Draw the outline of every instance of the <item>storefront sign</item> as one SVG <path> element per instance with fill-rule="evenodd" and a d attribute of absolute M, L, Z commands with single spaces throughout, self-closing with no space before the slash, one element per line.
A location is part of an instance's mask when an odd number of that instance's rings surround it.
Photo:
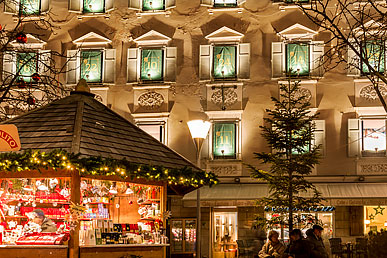
<path fill-rule="evenodd" d="M 17 79 L 22 79 L 26 82 L 30 82 L 32 79 L 32 75 L 37 72 L 37 66 L 36 53 L 30 52 L 28 53 L 17 53 L 17 63 L 16 67 L 17 71 L 21 76 Z"/>
<path fill-rule="evenodd" d="M 100 51 L 82 51 L 81 54 L 81 78 L 85 79 L 88 82 L 101 82 L 102 80 L 102 52 Z"/>
<path fill-rule="evenodd" d="M 104 12 L 104 0 L 84 0 L 84 4 L 83 11 L 86 13 L 91 13 L 89 12 L 96 13 L 100 13 Z"/>
<path fill-rule="evenodd" d="M 236 47 L 234 46 L 214 46 L 213 55 L 214 53 L 214 77 L 217 78 L 231 78 L 236 76 Z"/>
<path fill-rule="evenodd" d="M 0 151 L 16 151 L 20 150 L 21 146 L 17 128 L 15 125 L 0 125 Z"/>
<path fill-rule="evenodd" d="M 159 49 L 144 49 L 143 51 L 142 49 L 141 70 L 141 79 L 144 80 L 162 80 L 163 76 L 163 50 Z"/>
<path fill-rule="evenodd" d="M 292 75 L 308 75 L 309 73 L 309 45 L 305 44 L 287 44 L 287 67 L 288 73 L 290 70 Z"/>

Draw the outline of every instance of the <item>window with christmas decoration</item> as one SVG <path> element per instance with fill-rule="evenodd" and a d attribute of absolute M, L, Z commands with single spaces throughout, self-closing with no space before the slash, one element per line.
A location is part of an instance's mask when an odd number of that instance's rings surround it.
<path fill-rule="evenodd" d="M 382 230 L 386 230 L 387 228 L 387 214 L 386 210 L 387 206 L 383 206 L 379 205 L 377 206 L 364 206 L 364 234 L 367 234 L 371 232 L 375 233 Z"/>
<path fill-rule="evenodd" d="M 81 14 L 87 15 L 98 14 L 108 13 L 114 9 L 114 0 L 70 0 L 69 3 L 69 11 L 71 12 L 75 12 Z"/>
<path fill-rule="evenodd" d="M 102 64 L 103 66 L 102 60 L 103 62 L 102 55 L 102 51 L 95 50 L 89 50 L 87 51 L 81 51 L 80 64 L 81 62 L 80 73 L 80 79 L 84 79 L 88 82 L 101 82 L 102 80 Z"/>
<path fill-rule="evenodd" d="M 213 56 L 214 54 L 213 63 L 213 77 L 216 79 L 236 78 L 236 46 L 214 46 L 213 49 Z"/>
<path fill-rule="evenodd" d="M 164 57 L 163 59 L 164 54 L 162 49 L 142 49 L 141 54 L 141 80 L 146 81 L 158 81 L 163 80 L 163 63 Z"/>
<path fill-rule="evenodd" d="M 36 82 L 37 77 L 38 66 L 37 53 L 33 52 L 29 52 L 25 53 L 16 53 L 16 69 L 19 75 L 18 80 L 30 83 L 31 82 Z M 35 79 L 33 79 L 33 75 L 35 75 Z"/>
<path fill-rule="evenodd" d="M 143 14 L 145 15 L 160 14 L 167 14 L 165 15 L 171 14 L 169 10 L 176 7 L 176 0 L 131 0 L 133 1 L 129 1 L 129 8 L 140 12 L 136 14 L 140 16 Z"/>
<path fill-rule="evenodd" d="M 238 137 L 238 127 L 237 123 L 233 122 L 215 122 L 213 125 L 213 157 L 216 159 L 235 159 L 237 155 Z"/>
<path fill-rule="evenodd" d="M 10 13 L 15 15 L 28 16 L 34 16 L 44 14 L 48 12 L 50 7 L 49 0 L 8 0 L 4 1 L 4 3 L 5 7 L 4 12 L 6 13 Z"/>
<path fill-rule="evenodd" d="M 236 7 L 238 5 L 237 0 L 214 0 L 214 7 Z"/>
<path fill-rule="evenodd" d="M 363 59 L 368 61 L 369 64 L 377 71 L 381 73 L 384 73 L 385 69 L 385 41 L 381 41 L 379 40 L 377 41 L 369 41 L 363 42 L 362 46 L 363 50 L 364 57 Z M 365 74 L 369 74 L 369 70 L 367 65 L 365 65 L 363 60 L 361 67 L 362 67 L 362 73 Z"/>
<path fill-rule="evenodd" d="M 213 7 L 219 9 L 224 8 L 226 11 L 227 9 L 228 8 L 234 8 L 240 6 L 246 2 L 246 0 L 200 0 L 202 6 Z M 217 11 L 215 10 L 210 10 L 213 11 Z"/>

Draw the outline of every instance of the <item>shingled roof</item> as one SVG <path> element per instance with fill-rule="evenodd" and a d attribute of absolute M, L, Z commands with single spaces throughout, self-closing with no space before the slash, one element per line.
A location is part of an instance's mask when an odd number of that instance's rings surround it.
<path fill-rule="evenodd" d="M 79 153 L 83 156 L 99 156 L 117 159 L 125 159 L 133 163 L 151 165 L 159 165 L 169 168 L 175 168 L 190 167 L 196 170 L 200 170 L 195 165 L 148 134 L 95 99 L 92 94 L 85 92 L 74 92 L 69 96 L 15 118 L 9 120 L 3 123 L 11 123 L 16 125 L 19 132 L 22 150 L 31 149 L 38 149 L 44 151 L 49 151 L 55 149 L 63 149 L 69 152 Z"/>

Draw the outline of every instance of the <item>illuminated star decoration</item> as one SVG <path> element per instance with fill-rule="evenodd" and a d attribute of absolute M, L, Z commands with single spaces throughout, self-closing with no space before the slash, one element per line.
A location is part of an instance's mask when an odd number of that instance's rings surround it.
<path fill-rule="evenodd" d="M 374 220 L 375 216 L 376 215 L 370 214 L 369 216 L 369 220 Z"/>
<path fill-rule="evenodd" d="M 376 208 L 374 208 L 375 212 L 376 212 L 375 215 L 379 214 L 383 215 L 383 210 L 386 208 L 382 208 L 380 205 Z"/>

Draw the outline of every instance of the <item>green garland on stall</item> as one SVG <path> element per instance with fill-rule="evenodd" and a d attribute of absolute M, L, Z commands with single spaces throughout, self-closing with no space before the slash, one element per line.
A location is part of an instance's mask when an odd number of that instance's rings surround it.
<path fill-rule="evenodd" d="M 171 169 L 160 166 L 137 164 L 130 162 L 125 159 L 119 160 L 110 158 L 96 157 L 80 157 L 80 154 L 75 154 L 62 150 L 56 149 L 50 152 L 43 152 L 36 150 L 29 149 L 22 152 L 8 152 L 0 154 L 0 171 L 20 172 L 26 170 L 38 170 L 43 168 L 79 170 L 82 176 L 91 175 L 104 175 L 108 176 L 112 175 L 133 179 L 138 178 L 156 181 L 166 181 L 170 184 L 190 186 L 197 187 L 201 185 L 207 185 L 211 186 L 218 183 L 217 177 L 213 172 L 197 171 L 193 171 L 192 168 L 186 167 L 178 169 Z"/>

